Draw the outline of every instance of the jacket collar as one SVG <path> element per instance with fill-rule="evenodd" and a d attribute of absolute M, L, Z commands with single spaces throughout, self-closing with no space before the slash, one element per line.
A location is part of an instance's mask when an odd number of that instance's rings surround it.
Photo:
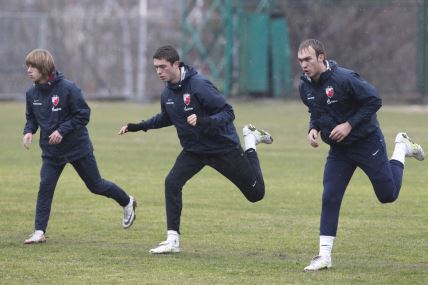
<path fill-rule="evenodd" d="M 313 82 L 311 78 L 305 74 L 302 75 L 301 79 L 306 81 L 311 84 L 320 84 L 326 80 L 328 78 L 329 78 L 332 73 L 336 68 L 337 67 L 337 63 L 335 61 L 329 60 L 325 60 L 324 63 L 326 67 L 326 70 L 322 73 L 321 73 L 318 81 L 317 82 Z"/>
<path fill-rule="evenodd" d="M 193 67 L 187 65 L 183 63 L 181 63 L 180 66 L 180 81 L 176 83 L 168 83 L 167 86 L 170 89 L 175 90 L 181 88 L 184 83 L 191 77 L 197 73 L 193 68 Z"/>

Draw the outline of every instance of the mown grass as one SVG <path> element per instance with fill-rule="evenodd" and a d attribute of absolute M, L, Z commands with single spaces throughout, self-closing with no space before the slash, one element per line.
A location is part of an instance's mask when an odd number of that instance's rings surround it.
<path fill-rule="evenodd" d="M 234 102 L 237 129 L 248 121 L 269 130 L 276 139 L 272 145 L 261 145 L 258 149 L 267 187 L 266 199 L 256 204 L 248 203 L 233 185 L 213 170 L 206 168 L 185 185 L 181 243 L 182 251 L 179 255 L 152 256 L 147 253 L 149 249 L 166 237 L 163 181 L 181 148 L 173 128 L 117 136 L 117 131 L 124 123 L 137 121 L 150 116 L 159 110 L 159 104 L 107 103 L 91 102 L 92 114 L 89 128 L 100 170 L 105 178 L 115 182 L 137 198 L 139 204 L 136 223 L 130 230 L 121 229 L 122 209 L 110 200 L 90 194 L 71 166 L 67 166 L 58 184 L 47 234 L 48 242 L 42 245 L 24 246 L 22 242 L 33 229 L 35 203 L 39 182 L 40 152 L 37 139 L 29 151 L 22 150 L 20 143 L 24 121 L 24 106 L 22 102 L 0 104 L 1 135 L 0 178 L 1 188 L 0 211 L 0 284 L 251 284 L 428 284 L 428 261 L 427 256 L 428 218 L 427 163 L 407 160 L 402 192 L 398 201 L 390 205 L 382 205 L 377 201 L 367 177 L 360 171 L 356 172 L 347 191 L 342 207 L 339 229 L 334 250 L 334 268 L 329 271 L 303 274 L 302 269 L 318 251 L 318 232 L 322 187 L 322 175 L 327 146 L 323 145 L 316 150 L 309 147 L 306 141 L 308 115 L 304 106 L 298 103 L 277 101 Z M 384 107 L 378 114 L 391 152 L 396 131 L 405 130 L 417 141 L 428 148 L 427 111 Z"/>

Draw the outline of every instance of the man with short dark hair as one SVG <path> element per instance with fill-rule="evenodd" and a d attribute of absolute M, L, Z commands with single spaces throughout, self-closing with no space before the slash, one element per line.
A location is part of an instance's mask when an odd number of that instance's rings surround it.
<path fill-rule="evenodd" d="M 397 199 L 401 188 L 405 157 L 414 157 L 418 160 L 424 160 L 425 154 L 421 146 L 411 141 L 407 134 L 401 132 L 396 135 L 394 151 L 390 160 L 388 159 L 384 137 L 380 128 L 376 115 L 382 104 L 381 98 L 375 88 L 353 71 L 340 67 L 336 62 L 326 59 L 326 53 L 323 43 L 315 39 L 309 39 L 302 42 L 298 49 L 298 59 L 303 72 L 299 88 L 301 98 L 304 104 L 309 108 L 310 116 L 310 122 L 308 140 L 311 146 L 315 148 L 319 145 L 317 140 L 320 133 L 323 141 L 331 146 L 324 169 L 321 219 L 320 224 L 320 244 L 319 253 L 304 270 L 315 271 L 332 267 L 331 254 L 337 230 L 340 207 L 347 186 L 356 168 L 361 168 L 369 178 L 378 199 L 381 203 L 391 203 Z"/>
<path fill-rule="evenodd" d="M 273 139 L 267 132 L 258 129 L 251 125 L 246 125 L 243 129 L 245 152 L 241 147 L 239 139 L 233 121 L 235 117 L 232 106 L 227 103 L 224 97 L 211 82 L 196 72 L 192 67 L 180 62 L 178 53 L 173 46 L 163 46 L 158 49 L 153 57 L 153 62 L 158 78 L 167 84 L 161 95 L 161 112 L 145 121 L 136 124 L 130 123 L 124 126 L 119 130 L 119 134 L 143 130 L 156 129 L 174 125 L 183 149 L 165 180 L 165 191 L 167 222 L 167 239 L 149 252 L 153 254 L 168 253 L 176 253 L 180 251 L 179 243 L 180 221 L 182 206 L 182 188 L 188 180 L 196 174 L 205 166 L 210 166 L 234 183 L 250 202 L 256 202 L 262 199 L 265 193 L 265 187 L 256 150 L 257 143 L 272 143 Z"/>

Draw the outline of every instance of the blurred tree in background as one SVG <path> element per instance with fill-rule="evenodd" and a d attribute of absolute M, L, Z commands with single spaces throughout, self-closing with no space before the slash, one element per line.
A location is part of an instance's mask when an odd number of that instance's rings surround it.
<path fill-rule="evenodd" d="M 182 1 L 154 0 L 18 0 L 14 1 L 0 0 L 0 74 L 2 81 L 0 88 L 0 99 L 23 99 L 25 90 L 32 84 L 26 78 L 24 56 L 34 48 L 46 48 L 54 54 L 57 66 L 67 77 L 80 85 L 89 99 L 157 99 L 162 85 L 157 78 L 152 66 L 152 55 L 158 46 L 168 44 L 180 47 L 192 37 L 181 32 L 184 6 L 192 2 L 204 3 L 192 17 L 204 20 L 214 0 L 187 0 Z M 355 70 L 377 87 L 387 102 L 424 102 L 419 86 L 420 80 L 420 66 L 427 60 L 421 58 L 421 46 L 425 46 L 428 39 L 421 36 L 421 16 L 428 17 L 421 12 L 427 0 L 358 0 L 284 0 L 275 2 L 275 10 L 270 12 L 277 17 L 279 13 L 285 18 L 288 26 L 291 79 L 293 89 L 289 98 L 297 98 L 297 86 L 301 72 L 296 59 L 296 49 L 300 41 L 309 37 L 318 38 L 326 44 L 328 58 L 334 59 L 341 65 Z M 145 82 L 143 96 L 137 92 L 142 73 Z M 191 60 L 207 77 L 211 76 L 200 62 Z M 222 32 L 218 24 L 209 24 L 214 35 Z M 233 50 L 233 58 L 239 57 L 240 49 L 238 43 Z M 145 66 L 139 71 L 142 50 L 145 54 Z M 233 12 L 242 1 L 231 0 Z M 245 4 L 267 2 L 256 0 L 247 0 Z M 232 70 L 233 77 L 239 77 L 238 70 Z M 205 27 L 204 33 L 209 34 L 210 30 Z M 215 21 L 223 21 L 218 16 Z M 233 92 L 230 96 L 240 96 Z M 235 34 L 241 31 L 234 29 Z M 285 36 L 279 34 L 272 37 Z M 217 48 L 213 53 L 219 53 Z"/>
<path fill-rule="evenodd" d="M 282 6 L 290 27 L 290 36 L 294 52 L 302 38 L 311 37 L 319 38 L 326 45 L 327 57 L 336 60 L 340 65 L 354 70 L 377 87 L 384 98 L 390 101 L 420 101 L 421 94 L 418 93 L 417 85 L 418 71 L 418 44 L 418 11 L 421 7 L 423 1 L 411 0 L 360 0 L 356 1 L 346 0 L 330 0 L 318 1 L 314 0 L 296 1 L 282 1 Z M 294 71 L 299 67 L 295 61 Z"/>

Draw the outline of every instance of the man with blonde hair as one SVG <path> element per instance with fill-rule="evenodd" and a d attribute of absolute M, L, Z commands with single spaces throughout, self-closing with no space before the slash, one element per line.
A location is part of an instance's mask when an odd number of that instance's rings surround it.
<path fill-rule="evenodd" d="M 90 109 L 84 99 L 80 88 L 74 83 L 65 79 L 62 73 L 56 70 L 53 57 L 47 50 L 35 49 L 28 54 L 25 59 L 28 77 L 35 84 L 26 92 L 26 122 L 23 134 L 23 146 L 28 149 L 36 132 L 40 127 L 40 139 L 39 144 L 42 151 L 42 165 L 40 175 L 41 179 L 38 193 L 35 217 L 35 231 L 23 243 L 28 244 L 41 243 L 46 241 L 45 234 L 50 214 L 52 201 L 56 185 L 60 175 L 67 163 L 71 164 L 92 193 L 114 199 L 117 203 L 123 207 L 124 214 L 122 222 L 123 229 L 129 228 L 135 219 L 136 200 L 115 184 L 102 178 L 99 172 L 93 152 L 93 147 L 86 127 L 90 118 Z"/>

